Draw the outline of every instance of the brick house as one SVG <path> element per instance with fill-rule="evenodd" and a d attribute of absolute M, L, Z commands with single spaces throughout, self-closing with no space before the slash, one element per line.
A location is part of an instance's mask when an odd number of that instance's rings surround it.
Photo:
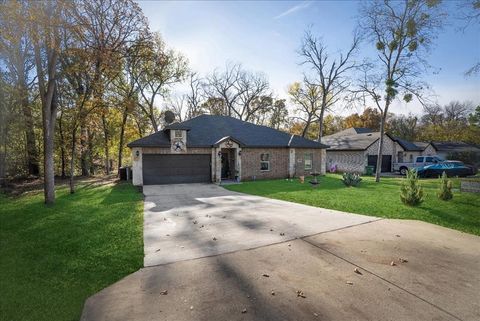
<path fill-rule="evenodd" d="M 324 143 L 330 146 L 327 150 L 327 167 L 336 166 L 338 171 L 345 172 L 354 172 L 363 173 L 367 165 L 376 167 L 378 149 L 380 138 L 380 133 L 367 128 L 349 128 L 332 135 L 324 136 L 322 140 Z M 394 162 L 407 162 L 412 161 L 417 156 L 422 155 L 424 149 L 413 143 L 385 133 L 382 154 L 382 172 L 392 172 Z"/>
<path fill-rule="evenodd" d="M 330 146 L 327 150 L 326 155 L 327 160 L 326 165 L 329 168 L 336 166 L 337 170 L 343 172 L 352 172 L 363 173 L 367 165 L 376 166 L 378 148 L 380 133 L 367 128 L 349 128 L 332 135 L 324 136 L 322 142 Z M 390 172 L 392 169 L 392 164 L 395 160 L 398 145 L 393 137 L 385 133 L 382 160 L 382 172 Z"/>
<path fill-rule="evenodd" d="M 203 182 L 214 182 L 219 183 L 226 180 L 248 180 L 284 178 L 306 175 L 314 171 L 325 174 L 325 165 L 326 145 L 294 135 L 289 134 L 269 127 L 257 125 L 226 116 L 202 115 L 185 122 L 170 124 L 160 131 L 132 142 L 126 145 L 132 149 L 133 185 L 140 185 Z"/>

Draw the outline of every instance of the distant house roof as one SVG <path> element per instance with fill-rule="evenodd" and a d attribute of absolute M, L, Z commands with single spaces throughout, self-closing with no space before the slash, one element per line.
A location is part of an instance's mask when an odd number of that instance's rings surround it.
<path fill-rule="evenodd" d="M 368 128 L 354 127 L 350 127 L 352 128 L 348 128 L 328 136 L 346 136 L 360 134 L 372 133 L 375 132 L 373 129 Z"/>
<path fill-rule="evenodd" d="M 406 151 L 423 151 L 424 149 L 428 144 L 426 144 L 423 148 L 419 146 L 415 143 L 408 141 L 398 137 L 394 137 L 394 140 Z"/>
<path fill-rule="evenodd" d="M 328 146 L 299 136 L 293 135 L 265 126 L 257 125 L 234 118 L 226 116 L 208 115 L 202 115 L 183 122 L 172 124 L 168 126 L 163 130 L 132 142 L 127 145 L 129 147 L 170 147 L 170 137 L 168 131 L 172 129 L 183 129 L 188 130 L 187 135 L 187 147 L 212 147 L 224 137 L 232 137 L 236 140 L 242 143 L 243 147 L 250 147 L 255 148 L 260 147 L 285 148 L 289 147 L 296 148 L 328 148 Z"/>
<path fill-rule="evenodd" d="M 431 143 L 427 142 L 420 142 L 416 141 L 418 142 L 413 142 L 413 144 L 414 144 L 420 148 L 421 148 L 422 151 Z"/>
<path fill-rule="evenodd" d="M 335 134 L 323 137 L 322 141 L 326 144 L 331 146 L 327 150 L 343 150 L 341 151 L 349 150 L 354 151 L 365 150 L 376 141 L 380 138 L 380 132 L 370 132 L 368 133 L 353 134 L 345 135 L 341 135 Z"/>
<path fill-rule="evenodd" d="M 467 151 L 480 152 L 480 148 L 474 145 L 469 144 L 464 142 L 450 142 L 432 141 L 430 144 L 434 147 L 436 151 L 445 152 L 463 152 Z"/>

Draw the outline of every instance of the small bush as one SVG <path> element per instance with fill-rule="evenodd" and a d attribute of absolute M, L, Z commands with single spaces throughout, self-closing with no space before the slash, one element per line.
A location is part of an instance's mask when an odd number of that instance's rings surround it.
<path fill-rule="evenodd" d="M 453 198 L 452 187 L 452 181 L 448 180 L 445 170 L 440 178 L 440 183 L 439 190 L 437 193 L 438 198 L 442 200 L 447 201 Z"/>
<path fill-rule="evenodd" d="M 400 197 L 402 202 L 407 205 L 412 206 L 416 206 L 423 202 L 424 198 L 423 190 L 418 181 L 417 173 L 414 169 L 410 169 L 407 173 L 406 177 L 403 181 L 402 184 Z"/>
<path fill-rule="evenodd" d="M 355 173 L 344 173 L 343 176 L 342 181 L 345 185 L 349 187 L 351 186 L 355 187 L 359 185 L 362 179 L 361 178 L 359 174 Z"/>

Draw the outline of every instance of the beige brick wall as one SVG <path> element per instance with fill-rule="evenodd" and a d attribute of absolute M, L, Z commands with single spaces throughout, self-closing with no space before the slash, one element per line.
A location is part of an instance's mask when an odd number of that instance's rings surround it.
<path fill-rule="evenodd" d="M 242 151 L 241 158 L 242 180 L 253 180 L 254 175 L 256 180 L 263 179 L 284 178 L 288 177 L 288 172 L 289 150 L 286 148 L 243 148 Z M 270 171 L 260 171 L 260 156 L 262 153 L 266 153 L 270 154 Z"/>
<path fill-rule="evenodd" d="M 338 171 L 345 172 L 354 172 L 363 173 L 364 169 L 367 164 L 367 159 L 365 151 L 327 151 L 326 156 L 326 161 L 327 171 L 329 171 L 332 165 L 336 165 Z"/>
<path fill-rule="evenodd" d="M 396 143 L 387 136 L 385 136 L 382 154 L 385 155 L 396 155 Z M 375 155 L 378 153 L 378 149 L 380 141 L 381 140 L 377 140 L 376 142 L 372 144 L 368 149 L 367 147 L 367 154 L 371 155 Z M 396 157 L 392 157 L 392 162 L 395 161 Z"/>
<path fill-rule="evenodd" d="M 431 156 L 436 155 L 437 153 L 436 151 L 431 144 L 429 144 L 422 153 L 422 155 Z"/>

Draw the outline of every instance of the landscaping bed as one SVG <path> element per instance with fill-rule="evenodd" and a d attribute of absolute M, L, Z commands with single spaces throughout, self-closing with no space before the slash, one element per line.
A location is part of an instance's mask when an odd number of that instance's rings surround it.
<path fill-rule="evenodd" d="M 103 184 L 85 184 L 78 186 L 76 194 L 71 195 L 65 187 L 58 189 L 55 205 L 47 207 L 43 203 L 43 194 L 39 192 L 31 192 L 18 197 L 9 197 L 0 193 L 0 272 L 0 281 L 2 292 L 0 299 L 0 320 L 39 321 L 78 320 L 86 298 L 143 266 L 143 250 L 142 219 L 143 207 L 142 196 L 130 183 L 109 183 Z"/>
<path fill-rule="evenodd" d="M 423 203 L 416 207 L 410 207 L 403 204 L 400 199 L 400 190 L 402 178 L 383 177 L 380 183 L 375 183 L 374 177 L 362 177 L 362 181 L 358 187 L 346 187 L 341 180 L 341 175 L 335 174 L 329 174 L 319 179 L 320 185 L 316 188 L 312 188 L 308 183 L 302 184 L 296 179 L 292 180 L 272 180 L 245 182 L 240 185 L 225 186 L 229 190 L 320 207 L 379 217 L 405 219 L 415 219 L 455 229 L 480 236 L 480 195 L 475 193 L 464 193 L 459 191 L 460 185 L 460 179 L 452 179 L 454 194 L 453 199 L 449 201 L 439 200 L 436 195 L 439 184 L 437 179 L 425 179 L 419 180 L 426 195 Z"/>

